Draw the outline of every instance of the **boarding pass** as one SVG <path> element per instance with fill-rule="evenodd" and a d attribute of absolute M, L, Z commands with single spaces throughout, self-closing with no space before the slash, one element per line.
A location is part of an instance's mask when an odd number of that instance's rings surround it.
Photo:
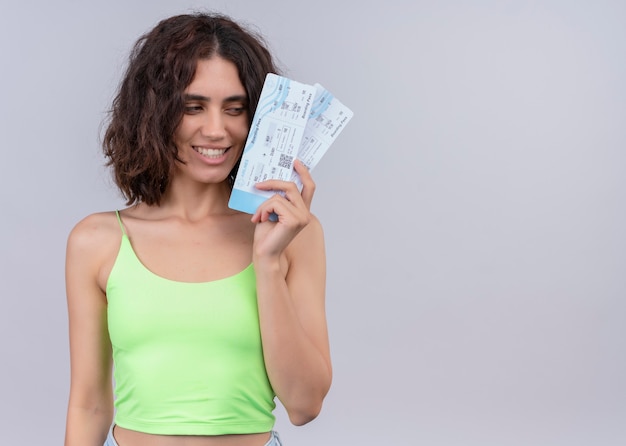
<path fill-rule="evenodd" d="M 276 192 L 262 191 L 254 187 L 256 183 L 270 179 L 293 181 L 301 188 L 302 184 L 293 167 L 294 162 L 297 157 L 309 170 L 313 169 L 352 117 L 354 113 L 319 84 L 307 85 L 269 72 L 266 77 L 257 107 L 245 145 L 229 202 L 229 207 L 252 215 L 261 203 Z"/>

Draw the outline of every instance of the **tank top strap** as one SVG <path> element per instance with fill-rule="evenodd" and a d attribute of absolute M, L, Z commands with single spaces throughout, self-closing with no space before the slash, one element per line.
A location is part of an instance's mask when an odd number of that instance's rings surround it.
<path fill-rule="evenodd" d="M 127 236 L 124 226 L 122 222 L 120 214 L 118 210 L 116 210 L 115 213 L 123 235 L 126 236 Z"/>

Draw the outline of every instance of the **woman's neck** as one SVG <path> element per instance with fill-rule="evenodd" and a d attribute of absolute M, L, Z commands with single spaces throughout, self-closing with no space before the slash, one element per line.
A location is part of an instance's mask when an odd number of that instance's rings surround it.
<path fill-rule="evenodd" d="M 209 215 L 221 215 L 235 212 L 228 208 L 228 202 L 230 195 L 231 189 L 227 182 L 209 184 L 190 181 L 186 179 L 175 178 L 170 183 L 162 197 L 161 201 L 160 208 L 165 211 L 176 214 L 180 217 L 190 220 L 197 220 L 205 217 Z"/>

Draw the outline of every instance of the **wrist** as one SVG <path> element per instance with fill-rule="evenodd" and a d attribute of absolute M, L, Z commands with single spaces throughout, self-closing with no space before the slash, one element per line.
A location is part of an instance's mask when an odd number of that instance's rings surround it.
<path fill-rule="evenodd" d="M 265 255 L 255 254 L 252 259 L 256 273 L 272 274 L 279 273 L 281 269 L 280 255 Z"/>

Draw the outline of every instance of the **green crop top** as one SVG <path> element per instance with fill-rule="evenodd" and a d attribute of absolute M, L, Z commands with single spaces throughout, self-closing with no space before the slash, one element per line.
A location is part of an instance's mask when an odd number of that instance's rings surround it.
<path fill-rule="evenodd" d="M 177 282 L 160 277 L 148 270 L 136 256 L 118 213 L 117 217 L 122 229 L 121 245 L 107 284 L 106 293 L 108 304 L 108 327 L 113 350 L 115 391 L 115 423 L 122 427 L 146 433 L 168 435 L 213 435 L 267 432 L 273 428 L 275 420 L 273 413 L 275 395 L 269 382 L 263 359 L 256 294 L 255 272 L 252 265 L 230 277 L 206 283 Z"/>

